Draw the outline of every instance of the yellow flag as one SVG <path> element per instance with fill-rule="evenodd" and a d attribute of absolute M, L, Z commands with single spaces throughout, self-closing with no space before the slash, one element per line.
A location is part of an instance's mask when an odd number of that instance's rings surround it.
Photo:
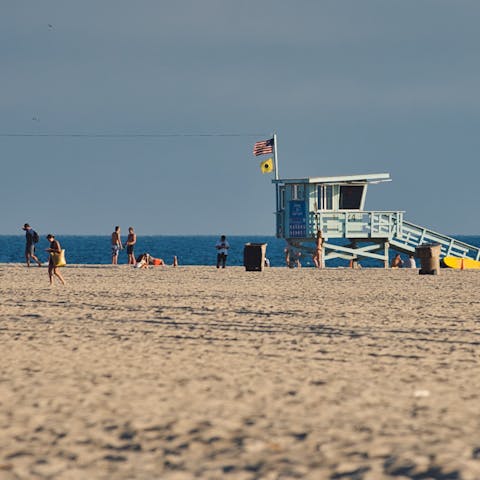
<path fill-rule="evenodd" d="M 260 166 L 262 173 L 269 173 L 273 171 L 274 169 L 273 159 L 272 158 L 268 158 L 268 159 L 260 163 Z"/>

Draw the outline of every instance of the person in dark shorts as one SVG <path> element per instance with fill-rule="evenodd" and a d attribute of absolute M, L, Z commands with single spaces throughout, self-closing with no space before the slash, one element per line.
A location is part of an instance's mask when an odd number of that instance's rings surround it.
<path fill-rule="evenodd" d="M 134 231 L 133 227 L 129 227 L 129 232 L 125 246 L 126 246 L 128 257 L 128 264 L 131 265 L 135 265 L 136 261 L 134 253 L 134 247 L 136 243 L 136 235 Z"/>
<path fill-rule="evenodd" d="M 23 229 L 26 233 L 26 238 L 25 255 L 27 267 L 30 267 L 30 260 L 33 259 L 37 263 L 40 268 L 41 266 L 41 262 L 35 254 L 35 245 L 38 241 L 38 235 L 32 228 L 28 223 L 25 223 Z"/>
<path fill-rule="evenodd" d="M 227 259 L 228 251 L 230 247 L 225 235 L 222 235 L 220 239 L 216 244 L 215 246 L 217 250 L 217 260 L 216 267 L 219 268 L 222 266 L 222 268 L 225 268 Z"/>

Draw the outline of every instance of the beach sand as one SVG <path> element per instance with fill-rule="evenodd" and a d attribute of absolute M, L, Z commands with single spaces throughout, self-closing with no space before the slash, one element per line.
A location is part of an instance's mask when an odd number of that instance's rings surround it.
<path fill-rule="evenodd" d="M 69 285 L 49 287 L 46 268 L 0 265 L 0 479 L 273 479 L 480 479 L 480 273 L 472 271 L 442 270 L 440 276 L 421 276 L 414 270 L 285 269 L 276 267 L 257 274 L 240 268 L 187 267 L 138 270 L 123 266 L 66 267 L 62 272 Z"/>

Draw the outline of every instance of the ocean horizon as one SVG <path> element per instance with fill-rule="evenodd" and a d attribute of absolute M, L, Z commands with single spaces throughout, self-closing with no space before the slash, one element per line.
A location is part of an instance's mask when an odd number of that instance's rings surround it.
<path fill-rule="evenodd" d="M 216 254 L 215 243 L 219 240 L 219 235 L 138 235 L 135 250 L 135 256 L 147 251 L 153 256 L 164 260 L 166 264 L 171 264 L 175 255 L 180 265 L 216 265 Z M 57 238 L 66 252 L 68 264 L 107 265 L 111 263 L 110 235 L 65 235 L 57 234 Z M 286 242 L 273 236 L 251 235 L 234 235 L 226 237 L 230 244 L 227 266 L 242 266 L 244 244 L 251 243 L 267 243 L 267 256 L 272 267 L 285 266 L 284 253 Z M 0 263 L 24 263 L 25 235 L 0 235 Z M 36 247 L 37 255 L 42 262 L 46 262 L 49 256 L 45 250 L 48 246 L 47 240 L 42 235 Z M 480 247 L 480 235 L 455 235 L 454 238 L 469 244 Z M 327 267 L 348 267 L 348 261 L 340 259 L 335 259 L 327 262 Z M 362 266 L 367 267 L 382 267 L 381 262 L 369 259 L 360 259 Z M 127 264 L 127 255 L 125 249 L 120 252 L 118 264 Z M 308 255 L 302 258 L 302 266 L 313 267 L 313 261 Z M 395 253 L 392 248 L 390 253 L 393 257 Z M 121 240 L 126 241 L 125 234 Z M 402 254 L 402 258 L 406 259 L 406 255 Z"/>

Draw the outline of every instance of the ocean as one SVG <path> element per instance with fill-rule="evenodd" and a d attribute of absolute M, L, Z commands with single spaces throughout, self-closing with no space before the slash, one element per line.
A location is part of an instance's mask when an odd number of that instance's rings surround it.
<path fill-rule="evenodd" d="M 135 250 L 136 255 L 146 252 L 157 258 L 162 258 L 168 264 L 172 264 L 173 256 L 177 256 L 180 265 L 215 265 L 216 259 L 215 243 L 219 240 L 217 236 L 144 236 L 138 235 Z M 62 246 L 66 251 L 67 262 L 71 264 L 111 264 L 110 236 L 92 236 L 56 235 Z M 284 255 L 285 241 L 271 236 L 227 236 L 230 246 L 227 265 L 234 266 L 243 266 L 243 247 L 247 242 L 262 243 L 267 243 L 267 255 L 272 266 L 285 266 Z M 0 235 L 0 263 L 24 263 L 25 235 Z M 45 251 L 48 246 L 48 241 L 42 237 L 36 248 L 37 256 L 43 261 L 47 261 L 48 255 Z M 457 235 L 453 237 L 474 246 L 480 246 L 480 236 L 463 236 Z M 327 262 L 327 267 L 348 266 L 348 261 L 340 259 L 335 259 Z M 383 266 L 380 262 L 368 259 L 360 259 L 363 267 L 379 267 Z M 119 264 L 127 264 L 126 250 L 122 250 L 119 257 Z M 301 266 L 312 267 L 313 263 L 310 257 L 303 257 Z M 122 237 L 123 242 L 127 239 Z"/>

